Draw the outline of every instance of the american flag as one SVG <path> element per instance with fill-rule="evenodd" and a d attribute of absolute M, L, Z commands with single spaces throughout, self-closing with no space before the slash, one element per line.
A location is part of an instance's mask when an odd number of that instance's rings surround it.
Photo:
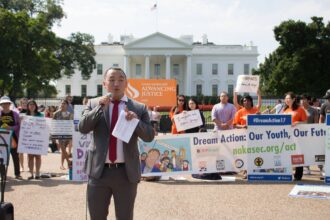
<path fill-rule="evenodd" d="M 157 8 L 157 4 L 155 4 L 151 7 L 151 11 L 158 9 Z"/>

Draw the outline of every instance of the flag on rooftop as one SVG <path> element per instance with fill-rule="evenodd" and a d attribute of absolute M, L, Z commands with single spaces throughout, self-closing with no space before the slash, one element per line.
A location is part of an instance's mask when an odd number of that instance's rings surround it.
<path fill-rule="evenodd" d="M 155 4 L 151 7 L 151 11 L 158 9 L 157 8 L 157 4 Z"/>

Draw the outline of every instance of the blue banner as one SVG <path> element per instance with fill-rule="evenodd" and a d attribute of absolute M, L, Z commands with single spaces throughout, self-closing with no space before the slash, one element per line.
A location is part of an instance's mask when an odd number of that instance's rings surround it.
<path fill-rule="evenodd" d="M 247 115 L 247 125 L 249 126 L 253 125 L 254 126 L 276 126 L 291 125 L 291 115 L 287 114 L 288 115 L 275 115 L 271 114 L 273 115 Z"/>

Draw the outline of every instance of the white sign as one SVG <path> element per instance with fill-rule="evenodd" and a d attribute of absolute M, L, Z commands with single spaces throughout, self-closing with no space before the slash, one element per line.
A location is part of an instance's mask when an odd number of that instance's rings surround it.
<path fill-rule="evenodd" d="M 74 120 L 80 120 L 82 116 L 82 114 L 84 110 L 86 107 L 86 105 L 74 105 Z"/>
<path fill-rule="evenodd" d="M 326 183 L 330 183 L 330 114 L 327 114 L 326 116 L 326 120 L 327 132 L 325 143 L 326 141 L 326 148 L 325 165 L 325 181 Z"/>
<path fill-rule="evenodd" d="M 257 75 L 239 75 L 237 79 L 236 90 L 236 92 L 241 93 L 246 93 L 244 92 L 251 93 L 257 93 L 259 86 L 259 76 Z"/>
<path fill-rule="evenodd" d="M 92 133 L 87 134 L 83 134 L 79 132 L 74 131 L 73 134 L 73 138 L 72 142 L 73 146 L 72 171 L 72 180 L 75 181 L 86 181 L 88 180 L 88 176 L 83 171 L 86 155 L 88 147 L 91 141 L 93 136 Z"/>
<path fill-rule="evenodd" d="M 20 129 L 20 133 L 18 143 L 18 152 L 21 153 L 25 153 L 39 155 L 47 155 L 48 151 L 49 143 L 49 128 L 47 124 L 47 120 L 51 120 L 46 118 L 41 117 L 25 116 L 23 121 L 21 121 Z"/>
<path fill-rule="evenodd" d="M 125 111 L 121 111 L 119 115 L 118 120 L 113 130 L 112 135 L 125 142 L 128 143 L 135 130 L 136 127 L 139 122 L 139 120 L 135 118 L 129 121 L 125 119 L 126 115 Z"/>
<path fill-rule="evenodd" d="M 4 165 L 8 165 L 9 153 L 8 155 L 10 148 L 11 144 L 12 132 L 4 129 L 0 129 L 0 158 L 3 159 L 3 163 Z"/>
<path fill-rule="evenodd" d="M 318 185 L 295 185 L 295 186 L 290 193 L 289 196 L 295 197 L 310 198 L 326 199 L 330 199 L 330 186 Z"/>
<path fill-rule="evenodd" d="M 67 138 L 68 139 L 72 138 L 72 134 L 74 127 L 73 120 L 50 120 L 50 133 L 53 139 L 54 138 L 63 139 Z"/>
<path fill-rule="evenodd" d="M 201 117 L 200 112 L 197 108 L 197 110 L 186 111 L 176 115 L 174 115 L 174 119 L 177 130 L 177 131 L 181 131 L 201 126 L 203 123 Z"/>
<path fill-rule="evenodd" d="M 325 124 L 299 124 L 292 128 L 293 132 L 293 140 L 298 147 L 299 145 L 297 155 L 303 155 L 301 159 L 302 164 L 292 166 L 300 166 L 323 165 L 325 160 L 325 144 L 326 132 L 326 128 Z"/>

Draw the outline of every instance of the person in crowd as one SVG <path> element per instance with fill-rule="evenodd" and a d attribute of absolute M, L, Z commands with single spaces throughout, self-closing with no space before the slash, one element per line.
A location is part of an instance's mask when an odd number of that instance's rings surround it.
<path fill-rule="evenodd" d="M 320 111 L 320 114 L 319 123 L 324 123 L 326 119 L 326 115 L 329 114 L 330 114 L 330 88 L 326 93 L 324 97 L 323 98 L 328 100 L 326 102 L 322 104 Z"/>
<path fill-rule="evenodd" d="M 156 134 L 156 136 L 159 130 L 159 124 L 161 116 L 159 112 L 158 111 L 158 106 L 154 106 L 152 111 L 151 114 L 151 118 L 150 116 L 151 123 L 155 131 Z"/>
<path fill-rule="evenodd" d="M 323 97 L 325 99 L 327 99 L 327 101 L 323 103 L 320 109 L 319 122 L 320 123 L 325 123 L 327 113 L 328 114 L 330 114 L 330 88 Z M 323 180 L 325 175 L 325 172 L 323 171 L 323 167 L 321 164 L 319 167 L 321 171 L 322 175 L 321 180 Z"/>
<path fill-rule="evenodd" d="M 320 116 L 321 104 L 319 100 L 320 99 L 315 98 L 317 97 L 312 97 L 310 105 L 315 108 L 318 112 L 319 117 Z"/>
<path fill-rule="evenodd" d="M 20 174 L 20 170 L 19 157 L 17 151 L 17 145 L 19 137 L 20 122 L 19 115 L 18 113 L 10 109 L 11 102 L 10 98 L 6 96 L 2 96 L 0 99 L 0 105 L 2 109 L 0 113 L 0 128 L 1 128 L 14 131 L 13 132 L 12 145 L 10 149 L 10 152 L 12 156 L 14 166 L 14 170 L 15 178 L 21 180 L 22 180 L 22 178 Z"/>
<path fill-rule="evenodd" d="M 276 104 L 272 110 L 269 112 L 273 114 L 275 113 L 276 114 L 280 114 L 283 110 L 284 106 L 281 99 L 278 99 Z"/>
<path fill-rule="evenodd" d="M 228 93 L 224 91 L 223 90 L 220 94 L 219 98 L 221 102 L 213 106 L 211 113 L 211 118 L 215 125 L 214 130 L 216 131 L 233 129 L 233 122 L 235 115 L 236 111 L 236 107 L 232 104 L 228 102 L 229 96 L 228 98 Z M 210 174 L 203 178 L 212 178 L 212 180 L 217 180 L 223 178 L 217 173 L 212 173 L 214 174 Z"/>
<path fill-rule="evenodd" d="M 243 108 L 236 112 L 233 124 L 235 128 L 247 128 L 247 115 L 255 114 L 260 113 L 260 108 L 262 100 L 261 97 L 259 90 L 257 94 L 258 96 L 258 102 L 257 106 L 254 106 L 252 97 L 249 95 L 244 96 L 242 100 L 242 104 Z"/>
<path fill-rule="evenodd" d="M 199 127 L 192 128 L 185 130 L 185 133 L 195 133 L 199 132 L 200 129 L 204 127 L 205 127 L 205 118 L 202 112 L 199 108 L 199 106 L 197 100 L 193 98 L 191 98 L 188 102 L 188 109 L 189 111 L 194 110 L 199 110 L 202 121 L 202 125 L 198 126 Z"/>
<path fill-rule="evenodd" d="M 72 115 L 74 113 L 74 109 L 72 104 L 73 98 L 71 95 L 67 95 L 65 98 L 65 99 L 68 103 L 67 111 L 68 110 Z"/>
<path fill-rule="evenodd" d="M 90 215 L 92 220 L 100 220 L 107 219 L 108 211 L 112 195 L 114 199 L 115 213 L 116 219 L 122 219 L 129 220 L 133 219 L 134 204 L 137 193 L 137 185 L 141 178 L 141 172 L 138 145 L 138 137 L 145 142 L 151 142 L 154 138 L 155 134 L 148 114 L 146 106 L 131 99 L 124 94 L 128 84 L 126 73 L 121 69 L 116 67 L 112 67 L 105 71 L 103 85 L 108 93 L 113 93 L 111 98 L 107 95 L 89 100 L 87 106 L 79 123 L 79 131 L 84 134 L 93 131 L 93 149 L 87 152 L 86 171 L 89 178 L 87 192 L 87 196 Z M 129 144 L 124 142 L 112 135 L 112 131 L 117 122 L 118 116 L 121 111 L 124 111 L 126 120 L 138 119 L 138 123 L 130 139 Z M 149 154 L 145 161 L 147 165 Z M 158 158 L 160 154 L 158 151 Z"/>
<path fill-rule="evenodd" d="M 217 104 L 213 106 L 212 110 L 211 115 L 212 120 L 215 124 L 214 130 L 224 130 L 233 129 L 233 122 L 236 111 L 236 109 L 234 105 L 228 102 L 228 93 L 224 91 L 220 93 L 220 103 Z"/>
<path fill-rule="evenodd" d="M 57 142 L 58 145 L 61 150 L 61 164 L 60 168 L 64 170 L 65 169 L 64 164 L 64 160 L 68 161 L 67 162 L 68 167 L 70 162 L 70 156 L 69 158 L 71 152 L 72 142 L 72 140 L 66 139 L 59 139 Z M 73 120 L 73 115 L 72 113 L 68 111 L 68 105 L 69 105 L 68 101 L 62 99 L 59 110 L 54 113 L 54 115 L 53 119 L 56 120 Z M 66 149 L 66 148 L 69 148 L 69 154 Z"/>
<path fill-rule="evenodd" d="M 23 113 L 23 114 L 27 112 L 27 107 L 28 99 L 26 98 L 21 98 L 19 102 L 19 106 L 18 107 L 19 113 Z"/>
<path fill-rule="evenodd" d="M 307 120 L 307 116 L 306 111 L 302 108 L 304 107 L 299 106 L 296 96 L 293 92 L 287 92 L 285 95 L 285 105 L 283 110 L 283 114 L 291 114 L 292 116 L 292 125 L 294 126 L 297 124 L 301 123 L 305 123 Z M 298 181 L 302 179 L 303 173 L 303 167 L 296 167 L 294 177 L 295 180 Z"/>
<path fill-rule="evenodd" d="M 20 115 L 24 114 L 23 115 L 27 113 L 27 107 L 28 99 L 26 98 L 21 98 L 19 102 L 18 110 L 19 110 Z M 22 153 L 18 153 L 19 155 L 19 159 L 21 170 L 24 171 L 24 154 Z"/>
<path fill-rule="evenodd" d="M 42 114 L 44 117 L 46 108 L 44 105 L 40 105 L 38 108 L 38 112 Z"/>
<path fill-rule="evenodd" d="M 307 116 L 307 123 L 309 124 L 314 123 L 318 123 L 319 119 L 318 113 L 317 110 L 310 105 L 311 101 L 311 96 L 310 96 L 307 94 L 302 94 L 301 97 L 300 103 L 302 107 L 303 107 L 306 112 Z M 311 173 L 309 167 L 307 166 L 305 167 L 304 168 L 304 174 L 309 174 Z"/>
<path fill-rule="evenodd" d="M 54 106 L 48 106 L 45 111 L 45 117 L 49 118 L 53 118 L 54 114 L 56 111 L 56 107 Z"/>
<path fill-rule="evenodd" d="M 177 98 L 177 105 L 171 108 L 169 115 L 172 122 L 171 133 L 174 134 L 181 134 L 185 132 L 183 131 L 178 132 L 176 127 L 174 119 L 174 115 L 182 113 L 182 112 L 187 110 L 186 102 L 185 97 L 184 95 L 179 95 Z"/>
<path fill-rule="evenodd" d="M 82 105 L 87 105 L 88 103 L 88 99 L 89 101 L 88 97 L 84 97 L 82 101 Z"/>
<path fill-rule="evenodd" d="M 41 155 L 28 154 L 28 165 L 31 176 L 27 178 L 29 179 L 27 180 L 36 179 L 40 179 L 41 158 Z M 26 115 L 37 117 L 43 117 L 43 115 L 38 111 L 38 107 L 36 102 L 34 100 L 30 100 L 29 102 L 28 100 L 27 107 L 28 107 Z M 36 168 L 35 176 L 34 173 L 34 164 Z"/>

